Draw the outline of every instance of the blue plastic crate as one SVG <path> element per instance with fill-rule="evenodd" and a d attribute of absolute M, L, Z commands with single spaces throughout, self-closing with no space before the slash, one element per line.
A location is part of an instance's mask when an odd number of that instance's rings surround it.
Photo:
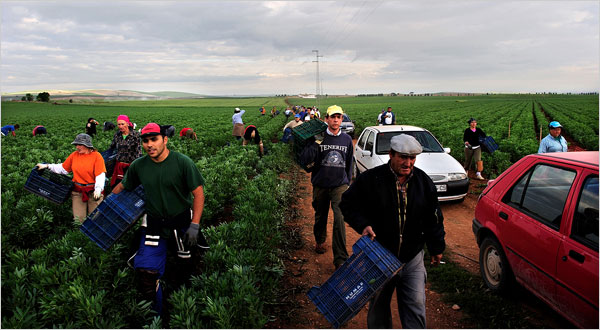
<path fill-rule="evenodd" d="M 88 216 L 80 228 L 81 231 L 100 247 L 105 251 L 109 248 L 142 216 L 145 211 L 144 191 L 141 185 L 131 192 L 125 190 L 118 194 L 111 194 Z"/>
<path fill-rule="evenodd" d="M 69 197 L 73 188 L 73 182 L 69 176 L 51 172 L 49 169 L 38 170 L 36 166 L 31 172 L 24 186 L 25 189 L 54 203 L 61 204 L 65 202 Z"/>
<path fill-rule="evenodd" d="M 479 141 L 483 151 L 491 153 L 499 149 L 498 145 L 492 137 L 493 136 L 487 136 L 484 138 L 480 138 Z"/>
<path fill-rule="evenodd" d="M 106 175 L 107 177 L 111 177 L 113 173 L 116 162 L 117 150 L 115 149 L 108 149 L 101 153 L 101 154 L 104 160 L 106 169 L 107 170 Z"/>
<path fill-rule="evenodd" d="M 353 254 L 321 287 L 315 286 L 309 290 L 308 296 L 326 318 L 334 327 L 338 328 L 355 316 L 374 295 L 379 290 L 404 266 L 395 256 L 376 241 L 372 241 L 366 236 L 362 236 L 353 246 Z"/>

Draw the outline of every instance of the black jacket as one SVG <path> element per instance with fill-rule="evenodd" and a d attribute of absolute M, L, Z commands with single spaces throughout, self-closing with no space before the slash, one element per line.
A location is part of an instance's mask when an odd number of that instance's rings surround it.
<path fill-rule="evenodd" d="M 438 200 L 435 186 L 427 174 L 414 166 L 412 177 L 408 180 L 407 201 L 407 215 L 405 221 L 402 246 L 398 255 L 400 223 L 400 218 L 398 208 L 398 195 L 396 185 L 396 178 L 388 163 L 369 170 L 358 176 L 355 182 L 343 194 L 340 206 L 345 221 L 356 231 L 361 234 L 365 227 L 371 226 L 376 236 L 376 240 L 397 256 L 401 262 L 408 262 L 418 254 L 426 243 L 430 255 L 441 254 L 445 248 L 443 217 Z"/>

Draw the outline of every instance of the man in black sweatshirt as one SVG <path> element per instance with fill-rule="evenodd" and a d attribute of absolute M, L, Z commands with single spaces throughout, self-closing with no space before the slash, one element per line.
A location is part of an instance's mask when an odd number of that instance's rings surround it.
<path fill-rule="evenodd" d="M 313 142 L 307 145 L 301 154 L 301 162 L 307 165 L 308 171 L 312 172 L 311 181 L 313 188 L 313 198 L 312 205 L 315 211 L 315 219 L 314 232 L 316 244 L 315 251 L 320 254 L 326 251 L 325 243 L 327 235 L 327 221 L 330 205 L 334 214 L 333 232 L 332 237 L 333 262 L 336 269 L 344 263 L 348 257 L 346 246 L 345 224 L 339 205 L 342 193 L 347 190 L 351 177 L 353 154 L 353 147 L 352 138 L 341 131 L 340 127 L 342 120 L 343 111 L 341 107 L 334 105 L 328 108 L 325 121 L 329 125 L 321 142 Z"/>

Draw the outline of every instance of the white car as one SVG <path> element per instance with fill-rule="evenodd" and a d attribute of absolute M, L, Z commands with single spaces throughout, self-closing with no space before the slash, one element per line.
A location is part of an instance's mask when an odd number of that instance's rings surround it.
<path fill-rule="evenodd" d="M 364 129 L 355 145 L 354 154 L 354 174 L 358 175 L 367 170 L 389 162 L 390 139 L 395 135 L 406 134 L 413 136 L 420 142 L 423 148 L 423 152 L 417 156 L 415 165 L 429 175 L 438 190 L 438 197 L 439 201 L 463 200 L 468 192 L 469 180 L 465 171 L 461 164 L 449 154 L 451 148 L 443 148 L 437 139 L 427 130 L 416 126 L 400 125 L 388 125 L 384 126 L 371 126 Z"/>

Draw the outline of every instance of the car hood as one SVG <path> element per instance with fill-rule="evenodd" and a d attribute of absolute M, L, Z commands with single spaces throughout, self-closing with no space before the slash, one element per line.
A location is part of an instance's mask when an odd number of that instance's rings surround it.
<path fill-rule="evenodd" d="M 441 153 L 422 153 L 417 156 L 415 166 L 427 173 L 429 175 L 436 174 L 459 173 L 465 173 L 465 170 L 459 162 L 449 154 L 439 152 Z M 389 154 L 378 155 L 381 164 L 386 164 L 389 160 Z"/>

